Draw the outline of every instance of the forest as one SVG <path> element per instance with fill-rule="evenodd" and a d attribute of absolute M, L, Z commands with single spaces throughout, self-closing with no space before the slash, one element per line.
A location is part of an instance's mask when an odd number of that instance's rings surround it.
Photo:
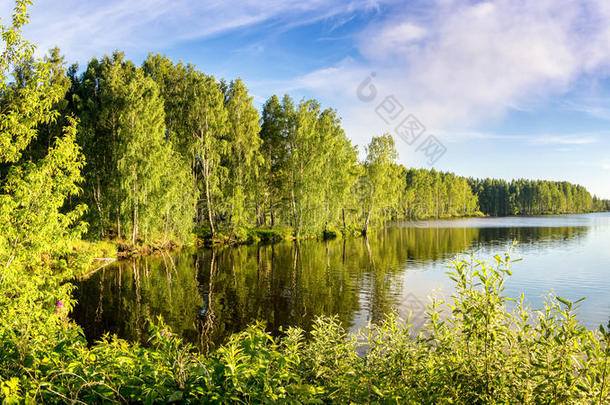
<path fill-rule="evenodd" d="M 273 96 L 265 102 L 260 114 L 243 80 L 219 80 L 198 70 L 191 64 L 175 63 L 165 56 L 152 54 L 138 67 L 120 52 L 91 61 L 81 69 L 76 65 L 68 66 L 56 47 L 44 58 L 50 69 L 49 82 L 57 99 L 48 109 L 53 118 L 36 126 L 38 136 L 24 148 L 19 158 L 22 163 L 39 161 L 63 135 L 63 128 L 72 122 L 81 156 L 82 192 L 70 197 L 69 206 L 88 206 L 85 215 L 89 238 L 123 240 L 132 244 L 156 242 L 162 244 L 189 241 L 193 234 L 211 241 L 245 241 L 252 229 L 280 229 L 280 235 L 295 237 L 367 232 L 368 228 L 393 220 L 463 217 L 485 214 L 493 216 L 574 213 L 609 210 L 610 203 L 593 197 L 581 186 L 547 181 L 472 179 L 428 169 L 409 169 L 398 163 L 397 145 L 390 134 L 375 135 L 365 149 L 364 160 L 360 161 L 358 151 L 342 128 L 338 112 L 313 100 L 294 101 L 290 96 Z M 12 81 L 8 84 L 0 104 L 9 109 L 19 93 L 39 80 L 35 59 L 29 58 L 16 64 Z M 6 164 L 0 175 L 6 181 Z"/>
<path fill-rule="evenodd" d="M 495 179 L 469 179 L 472 189 L 478 197 L 480 210 L 487 215 L 494 216 L 525 215 L 568 214 L 586 212 L 606 211 L 610 210 L 610 201 L 600 199 L 590 194 L 584 187 L 566 182 L 536 181 L 520 179 L 509 182 Z"/>

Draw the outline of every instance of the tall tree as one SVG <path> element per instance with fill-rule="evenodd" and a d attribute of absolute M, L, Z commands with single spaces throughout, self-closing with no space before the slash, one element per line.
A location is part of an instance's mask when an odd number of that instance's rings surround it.
<path fill-rule="evenodd" d="M 289 198 L 292 215 L 292 224 L 296 237 L 300 234 L 303 229 L 313 226 L 316 218 L 310 213 L 321 201 L 321 191 L 317 183 L 320 178 L 320 159 L 318 124 L 318 117 L 320 109 L 319 103 L 314 100 L 303 100 L 298 106 L 293 115 L 291 126 L 288 137 L 289 156 L 287 160 L 287 166 L 290 187 L 289 192 Z"/>
<path fill-rule="evenodd" d="M 262 142 L 259 136 L 260 128 L 258 111 L 252 104 L 253 98 L 249 96 L 248 90 L 240 78 L 231 82 L 226 92 L 225 105 L 228 116 L 227 127 L 227 139 L 228 143 L 225 158 L 225 163 L 227 170 L 225 198 L 229 203 L 231 208 L 230 217 L 231 229 L 234 234 L 240 232 L 247 222 L 247 214 L 246 209 L 248 205 L 256 203 L 255 190 L 255 182 L 258 177 L 259 168 L 264 161 L 260 152 L 260 146 Z"/>
<path fill-rule="evenodd" d="M 128 234 L 133 245 L 139 238 L 147 242 L 159 238 L 166 240 L 169 231 L 175 235 L 187 236 L 192 225 L 194 205 L 194 184 L 187 164 L 182 156 L 175 151 L 166 131 L 164 105 L 157 83 L 145 74 L 143 68 L 137 68 L 130 62 L 124 62 L 122 54 L 116 53 L 111 57 L 104 57 L 101 62 L 93 59 L 75 87 L 74 98 L 82 117 L 81 141 L 90 164 L 85 172 L 89 200 L 96 207 L 97 215 L 92 217 L 101 236 L 111 231 L 119 238 Z M 175 187 L 175 183 L 181 184 L 180 190 Z"/>
<path fill-rule="evenodd" d="M 364 200 L 364 217 L 363 234 L 367 234 L 372 217 L 377 220 L 382 221 L 386 218 L 386 213 L 397 205 L 398 201 L 398 195 L 400 191 L 399 169 L 395 162 L 398 157 L 393 138 L 389 133 L 373 138 L 367 148 L 367 155 L 364 164 L 364 174 L 366 181 L 368 181 L 367 193 Z"/>
<path fill-rule="evenodd" d="M 215 219 L 215 208 L 222 198 L 220 184 L 222 175 L 226 173 L 226 169 L 221 166 L 221 158 L 227 153 L 228 145 L 226 138 L 227 128 L 227 112 L 224 105 L 224 96 L 219 85 L 213 77 L 196 72 L 189 72 L 189 92 L 191 96 L 191 102 L 188 109 L 188 124 L 190 145 L 189 150 L 193 160 L 193 167 L 200 185 L 203 204 L 200 205 L 207 212 L 207 220 L 210 227 L 212 236 L 216 236 Z"/>
<path fill-rule="evenodd" d="M 269 212 L 269 220 L 272 228 L 276 224 L 276 211 L 281 205 L 285 198 L 287 179 L 286 163 L 288 156 L 288 133 L 290 129 L 290 114 L 294 109 L 291 98 L 285 95 L 282 104 L 277 96 L 273 95 L 263 106 L 261 121 L 261 130 L 259 135 L 262 141 L 261 152 L 265 162 L 262 168 L 262 179 L 264 183 L 262 194 L 263 205 L 267 205 Z M 264 213 L 263 215 L 263 225 L 266 221 Z"/>
<path fill-rule="evenodd" d="M 70 96 L 75 110 L 80 120 L 78 140 L 87 159 L 87 164 L 83 172 L 86 181 L 84 201 L 90 208 L 87 219 L 91 226 L 90 231 L 95 233 L 99 237 L 105 237 L 115 223 L 114 234 L 120 238 L 122 236 L 120 219 L 122 214 L 118 202 L 117 164 L 119 140 L 119 119 L 126 106 L 122 94 L 127 82 L 134 73 L 135 67 L 130 62 L 126 62 L 122 53 L 116 52 L 111 57 L 106 56 L 100 60 L 93 58 L 80 77 L 75 77 Z"/>
<path fill-rule="evenodd" d="M 135 244 L 138 236 L 142 231 L 148 236 L 157 214 L 154 210 L 153 198 L 161 185 L 159 179 L 168 170 L 165 149 L 169 144 L 165 142 L 165 128 L 163 102 L 159 95 L 158 89 L 154 81 L 144 76 L 139 68 L 122 90 L 123 103 L 128 107 L 119 115 L 117 136 L 119 140 L 117 147 L 120 154 L 117 163 L 117 175 L 119 182 L 119 198 L 117 202 L 123 214 L 130 217 L 131 235 L 132 244 Z"/>
<path fill-rule="evenodd" d="M 350 197 L 349 193 L 358 173 L 357 165 L 358 161 L 357 149 L 353 147 L 340 125 L 340 121 L 335 110 L 327 109 L 320 114 L 318 121 L 318 131 L 320 135 L 320 143 L 319 148 L 322 159 L 321 164 L 320 183 L 323 193 L 322 199 L 323 203 L 324 230 L 328 231 L 330 226 L 338 221 L 340 210 L 344 219 L 346 200 Z M 346 225 L 343 220 L 343 229 Z"/>

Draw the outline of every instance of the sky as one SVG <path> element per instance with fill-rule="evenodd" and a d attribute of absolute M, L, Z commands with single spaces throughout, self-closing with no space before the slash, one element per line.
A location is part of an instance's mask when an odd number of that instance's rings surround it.
<path fill-rule="evenodd" d="M 394 135 L 401 162 L 410 167 L 433 168 L 472 177 L 529 178 L 568 181 L 584 185 L 596 195 L 610 199 L 610 3 L 606 0 L 435 0 L 407 1 L 385 0 L 238 1 L 136 0 L 37 0 L 30 10 L 31 22 L 24 31 L 25 37 L 37 45 L 40 56 L 53 46 L 59 46 L 68 61 L 84 66 L 90 59 L 118 49 L 139 65 L 151 51 L 194 64 L 202 71 L 229 80 L 242 77 L 259 108 L 270 95 L 289 93 L 294 99 L 313 98 L 338 111 L 347 135 L 363 154 L 369 139 L 388 131 Z M 11 2 L 4 0 L 0 6 L 3 22 L 10 14 Z"/>

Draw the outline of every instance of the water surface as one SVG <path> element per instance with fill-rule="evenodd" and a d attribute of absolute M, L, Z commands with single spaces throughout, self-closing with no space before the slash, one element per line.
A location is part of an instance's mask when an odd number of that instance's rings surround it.
<path fill-rule="evenodd" d="M 383 318 L 386 313 L 397 309 L 404 317 L 410 312 L 420 314 L 430 294 L 449 295 L 452 284 L 445 273 L 447 262 L 460 252 L 475 250 L 480 258 L 503 252 L 517 239 L 519 243 L 514 256 L 525 260 L 514 264 L 513 275 L 507 283 L 507 295 L 517 297 L 523 292 L 532 308 L 539 308 L 550 290 L 572 301 L 586 296 L 578 315 L 586 327 L 593 328 L 607 322 L 610 314 L 610 213 L 595 214 L 518 218 L 484 218 L 399 224 L 371 234 L 368 239 L 358 238 L 347 240 L 284 242 L 272 245 L 256 245 L 217 249 L 188 249 L 169 255 L 150 256 L 131 261 L 116 262 L 79 283 L 76 295 L 79 303 L 72 316 L 83 326 L 88 339 L 94 340 L 109 332 L 130 340 L 147 342 L 147 319 L 162 315 L 172 329 L 200 348 L 209 349 L 223 342 L 231 334 L 258 320 L 265 321 L 271 331 L 291 325 L 308 329 L 316 316 L 334 314 L 349 328 L 355 329 Z"/>

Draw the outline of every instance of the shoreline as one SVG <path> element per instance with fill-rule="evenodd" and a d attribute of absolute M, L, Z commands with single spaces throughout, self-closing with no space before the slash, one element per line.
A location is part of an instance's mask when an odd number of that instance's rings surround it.
<path fill-rule="evenodd" d="M 175 241 L 169 241 L 161 244 L 153 242 L 135 246 L 127 243 L 123 240 L 92 240 L 83 242 L 84 246 L 74 246 L 75 253 L 101 252 L 92 259 L 98 261 L 107 261 L 112 262 L 118 260 L 129 260 L 139 257 L 149 256 L 158 253 L 168 253 L 180 250 L 185 247 L 206 248 L 234 247 L 243 245 L 264 244 L 272 244 L 287 241 L 345 239 L 360 238 L 364 236 L 363 232 L 354 226 L 343 230 L 330 230 L 314 233 L 308 233 L 295 237 L 292 228 L 279 228 L 259 227 L 249 229 L 245 238 L 237 238 L 233 236 L 225 236 L 221 235 L 214 238 L 197 236 L 187 243 L 179 243 Z M 566 216 L 610 213 L 610 211 L 594 211 L 592 212 L 552 214 L 498 216 L 481 215 L 433 218 L 392 221 L 383 226 L 370 227 L 369 232 L 378 230 L 388 226 L 422 222 L 428 223 L 441 222 L 445 221 L 450 222 L 471 219 L 487 219 L 548 218 L 556 216 Z"/>

